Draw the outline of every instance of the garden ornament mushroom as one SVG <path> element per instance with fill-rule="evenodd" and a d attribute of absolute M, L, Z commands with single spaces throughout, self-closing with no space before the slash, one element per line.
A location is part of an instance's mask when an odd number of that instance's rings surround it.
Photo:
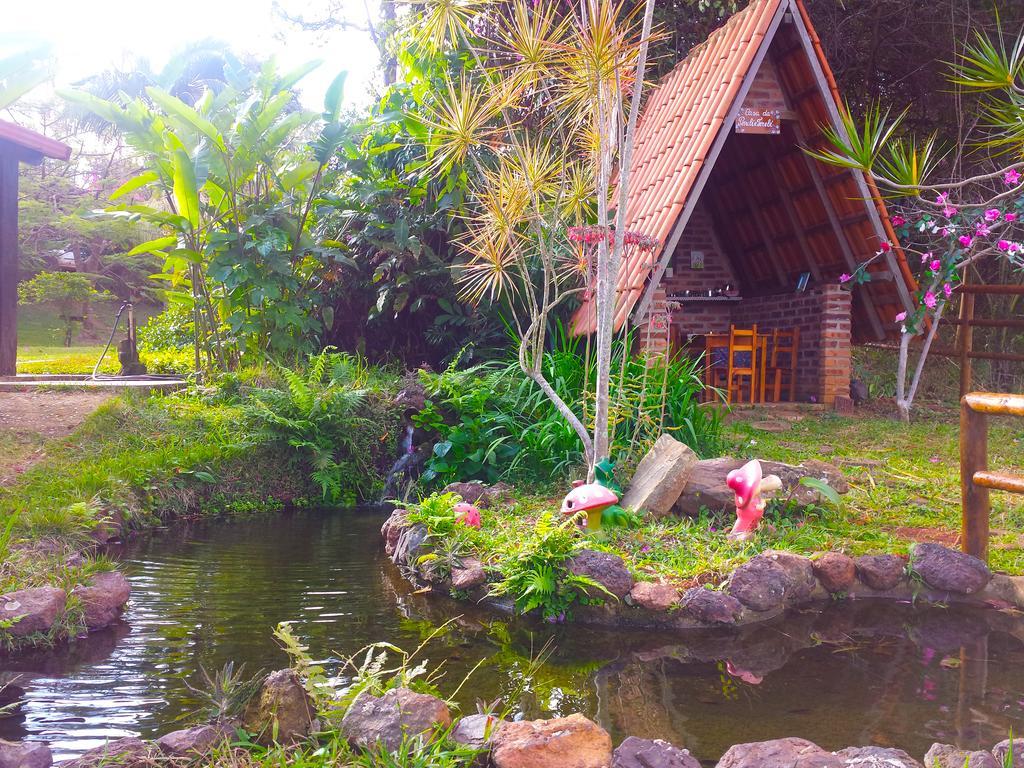
<path fill-rule="evenodd" d="M 766 503 L 761 497 L 761 493 L 781 488 L 781 479 L 775 475 L 762 476 L 762 468 L 759 461 L 755 459 L 727 474 L 726 483 L 735 493 L 735 501 L 737 509 L 737 521 L 727 537 L 734 540 L 746 540 L 752 537 L 763 515 Z"/>
<path fill-rule="evenodd" d="M 455 514 L 456 524 L 460 523 L 475 529 L 481 528 L 481 517 L 480 510 L 475 506 L 466 502 L 459 502 L 454 505 L 453 510 Z"/>
<path fill-rule="evenodd" d="M 580 481 L 576 481 L 572 491 L 564 498 L 561 509 L 562 514 L 568 516 L 574 515 L 580 512 L 586 512 L 587 530 L 595 531 L 600 529 L 602 512 L 613 505 L 617 504 L 619 500 L 618 496 L 610 489 L 598 483 L 585 484 Z"/>

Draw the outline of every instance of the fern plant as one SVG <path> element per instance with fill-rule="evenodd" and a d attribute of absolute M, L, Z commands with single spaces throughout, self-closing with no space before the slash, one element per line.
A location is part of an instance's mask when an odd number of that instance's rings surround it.
<path fill-rule="evenodd" d="M 511 552 L 499 565 L 504 578 L 492 587 L 492 594 L 512 596 L 518 611 L 523 614 L 536 610 L 548 621 L 563 621 L 570 618 L 574 605 L 599 601 L 603 596 L 614 597 L 605 587 L 589 577 L 573 574 L 568 567 L 568 562 L 579 546 L 580 532 L 574 518 L 559 520 L 549 513 L 541 515 L 533 532 L 517 550 Z"/>
<path fill-rule="evenodd" d="M 359 427 L 367 422 L 359 413 L 366 398 L 366 390 L 352 385 L 364 380 L 365 369 L 349 355 L 333 353 L 331 347 L 311 357 L 306 372 L 282 366 L 277 366 L 286 388 L 266 388 L 255 390 L 245 407 L 246 412 L 272 441 L 281 441 L 303 453 L 312 467 L 311 478 L 320 487 L 324 499 L 331 502 L 341 501 L 354 488 L 360 490 L 371 470 L 355 439 Z"/>

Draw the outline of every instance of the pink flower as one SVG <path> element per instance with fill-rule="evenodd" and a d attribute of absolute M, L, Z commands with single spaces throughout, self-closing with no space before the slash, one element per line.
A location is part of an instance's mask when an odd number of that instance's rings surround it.
<path fill-rule="evenodd" d="M 951 284 L 947 283 L 943 287 L 943 293 L 947 299 L 951 297 L 952 292 L 952 288 Z"/>
<path fill-rule="evenodd" d="M 1017 218 L 1017 214 L 1013 213 L 1007 213 L 1003 216 L 1006 222 L 1014 222 Z"/>
<path fill-rule="evenodd" d="M 1000 251 L 1006 252 L 1010 250 L 1011 244 L 1008 240 L 998 240 L 997 246 Z"/>
<path fill-rule="evenodd" d="M 955 215 L 958 211 L 957 207 L 946 205 L 943 209 L 943 215 L 949 218 Z"/>
<path fill-rule="evenodd" d="M 839 282 L 841 283 L 845 283 L 851 280 L 851 275 L 847 274 L 848 273 L 844 273 L 839 276 Z"/>
<path fill-rule="evenodd" d="M 985 220 L 989 222 L 994 222 L 999 220 L 1002 215 L 1000 210 L 995 208 L 990 208 L 985 211 L 984 216 Z"/>
<path fill-rule="evenodd" d="M 946 205 L 948 198 L 948 194 L 944 192 L 938 195 L 936 199 L 936 203 L 940 205 Z"/>
<path fill-rule="evenodd" d="M 958 239 L 961 246 L 965 248 L 969 248 L 973 242 L 973 238 L 968 235 L 961 235 Z"/>
<path fill-rule="evenodd" d="M 937 303 L 937 298 L 935 294 L 931 291 L 927 291 L 924 297 L 924 302 L 925 306 L 931 309 L 935 307 Z"/>
<path fill-rule="evenodd" d="M 950 233 L 950 231 L 948 227 L 942 227 L 940 231 L 941 235 L 944 237 L 948 237 Z"/>
<path fill-rule="evenodd" d="M 906 320 L 907 315 L 907 311 L 902 311 L 895 316 L 895 322 L 902 322 Z"/>
<path fill-rule="evenodd" d="M 938 272 L 941 268 L 941 261 L 938 259 L 933 259 L 929 264 L 929 269 L 933 272 Z"/>
<path fill-rule="evenodd" d="M 1005 173 L 1003 177 L 1004 183 L 1008 186 L 1016 186 L 1019 182 L 1021 178 L 1021 174 L 1015 169 L 1011 169 Z"/>
<path fill-rule="evenodd" d="M 976 223 L 976 236 L 981 237 L 986 237 L 990 234 L 990 230 L 986 223 L 981 222 Z"/>
<path fill-rule="evenodd" d="M 904 225 L 906 222 L 905 218 L 899 215 L 896 215 L 891 218 L 891 222 L 894 227 L 898 227 Z"/>
<path fill-rule="evenodd" d="M 881 252 L 884 253 L 891 251 L 892 247 L 888 241 L 883 241 L 880 245 Z"/>

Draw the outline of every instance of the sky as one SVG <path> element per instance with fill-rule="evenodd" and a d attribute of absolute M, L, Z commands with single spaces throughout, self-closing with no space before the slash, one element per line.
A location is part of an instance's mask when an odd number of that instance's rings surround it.
<path fill-rule="evenodd" d="M 154 71 L 158 71 L 175 51 L 190 41 L 213 38 L 222 40 L 239 53 L 250 53 L 263 58 L 275 55 L 283 72 L 313 59 L 324 59 L 324 64 L 299 85 L 305 106 L 319 111 L 324 91 L 340 70 L 347 70 L 345 105 L 360 106 L 368 102 L 367 90 L 376 73 L 379 55 L 368 32 L 356 30 L 333 30 L 322 38 L 292 26 L 273 13 L 272 0 L 45 0 L 1 0 L 3 23 L 0 32 L 0 50 L 47 43 L 56 62 L 55 77 L 57 88 L 116 65 L 123 67 L 137 56 L 148 58 Z M 365 26 L 367 5 L 376 18 L 376 0 L 342 0 L 348 18 Z M 315 14 L 324 0 L 277 0 L 291 14 Z"/>

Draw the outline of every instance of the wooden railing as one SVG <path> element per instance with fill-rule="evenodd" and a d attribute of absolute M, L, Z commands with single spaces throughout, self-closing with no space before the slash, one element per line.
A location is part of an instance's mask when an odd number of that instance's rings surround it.
<path fill-rule="evenodd" d="M 1007 415 L 1024 417 L 1024 395 L 975 392 L 966 394 L 961 400 L 960 450 L 961 462 L 962 527 L 961 543 L 963 551 L 987 561 L 988 555 L 990 506 L 989 491 L 996 490 L 1024 494 L 1024 475 L 988 471 L 988 415 Z"/>

